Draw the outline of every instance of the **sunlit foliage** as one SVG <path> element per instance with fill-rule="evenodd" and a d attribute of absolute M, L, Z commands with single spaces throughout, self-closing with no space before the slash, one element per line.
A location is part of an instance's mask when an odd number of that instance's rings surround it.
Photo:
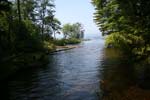
<path fill-rule="evenodd" d="M 111 35 L 107 37 L 106 42 L 107 45 L 113 44 L 113 46 L 118 48 L 122 50 L 124 53 L 128 55 L 134 59 L 139 60 L 143 60 L 148 58 L 150 53 L 149 51 L 150 39 L 150 28 L 149 30 L 150 24 L 150 12 L 149 7 L 150 1 L 138 0 L 96 0 L 92 0 L 92 4 L 94 5 L 96 11 L 94 14 L 94 19 L 99 28 L 102 32 L 103 35 Z"/>

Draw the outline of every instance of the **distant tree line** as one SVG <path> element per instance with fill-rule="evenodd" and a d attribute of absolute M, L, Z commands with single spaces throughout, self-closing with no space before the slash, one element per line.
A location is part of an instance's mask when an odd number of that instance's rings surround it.
<path fill-rule="evenodd" d="M 84 29 L 82 24 L 78 22 L 73 24 L 68 23 L 63 25 L 62 30 L 65 40 L 67 38 L 73 38 L 82 39 L 84 36 Z"/>

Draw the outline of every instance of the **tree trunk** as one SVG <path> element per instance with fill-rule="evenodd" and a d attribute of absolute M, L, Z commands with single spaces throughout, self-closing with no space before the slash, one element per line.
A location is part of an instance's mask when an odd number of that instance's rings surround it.
<path fill-rule="evenodd" d="M 18 13 L 19 24 L 21 21 L 21 15 L 20 4 L 20 0 L 17 0 Z"/>
<path fill-rule="evenodd" d="M 45 15 L 45 7 L 43 5 L 42 12 L 42 41 L 44 41 L 44 27 L 45 23 L 44 19 Z"/>

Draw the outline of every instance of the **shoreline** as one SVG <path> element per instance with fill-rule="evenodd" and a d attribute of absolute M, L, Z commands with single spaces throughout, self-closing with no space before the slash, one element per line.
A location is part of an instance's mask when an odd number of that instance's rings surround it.
<path fill-rule="evenodd" d="M 72 49 L 79 48 L 79 45 L 67 45 L 65 46 L 56 46 L 56 50 L 50 52 L 47 54 L 53 54 L 58 52 L 65 51 Z"/>
<path fill-rule="evenodd" d="M 18 74 L 17 73 L 22 71 L 25 70 L 31 69 L 34 68 L 38 68 L 48 63 L 48 56 L 52 55 L 58 52 L 64 51 L 72 49 L 77 48 L 80 46 L 78 45 L 68 45 L 64 46 L 56 46 L 56 50 L 52 51 L 49 52 L 44 54 L 44 52 L 42 55 L 42 52 L 38 58 L 36 56 L 36 60 L 32 62 L 27 64 L 27 62 L 25 62 L 23 63 L 22 61 L 22 67 L 18 67 L 14 65 L 12 65 L 13 67 L 11 70 L 7 71 L 2 74 L 2 77 L 0 77 L 0 81 L 4 81 L 9 80 L 13 77 L 10 76 L 14 76 Z M 44 60 L 41 60 L 42 59 Z M 5 67 L 5 64 L 4 65 Z"/>

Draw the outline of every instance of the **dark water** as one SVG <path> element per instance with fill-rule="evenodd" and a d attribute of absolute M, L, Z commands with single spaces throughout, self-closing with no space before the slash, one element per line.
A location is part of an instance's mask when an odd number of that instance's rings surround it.
<path fill-rule="evenodd" d="M 112 49 L 104 49 L 104 40 L 99 37 L 95 37 L 90 41 L 86 41 L 80 44 L 79 47 L 71 50 L 65 51 L 60 52 L 49 56 L 50 63 L 46 66 L 43 66 L 40 68 L 28 70 L 20 73 L 12 79 L 1 88 L 1 94 L 3 98 L 2 100 L 103 100 L 101 99 L 108 100 L 135 100 L 133 99 L 115 99 L 122 97 L 112 97 L 118 95 L 121 91 L 125 90 L 129 87 L 135 85 L 136 81 L 136 76 L 135 72 L 132 67 L 131 67 L 124 61 L 120 59 L 120 55 L 119 51 Z M 143 99 L 145 100 L 150 100 L 150 99 Z M 110 96 L 110 92 L 112 92 L 111 94 Z"/>
<path fill-rule="evenodd" d="M 49 62 L 48 66 L 44 66 L 40 68 L 22 72 L 17 76 L 7 83 L 3 92 L 3 97 L 5 97 L 9 100 L 98 100 L 97 90 L 98 92 L 99 90 L 99 81 L 101 76 L 100 72 L 101 68 L 101 61 L 103 57 L 104 41 L 103 39 L 98 39 L 94 37 L 95 38 L 90 41 L 86 41 L 80 44 L 79 47 L 71 50 L 65 51 L 60 52 L 49 56 L 50 64 Z"/>

